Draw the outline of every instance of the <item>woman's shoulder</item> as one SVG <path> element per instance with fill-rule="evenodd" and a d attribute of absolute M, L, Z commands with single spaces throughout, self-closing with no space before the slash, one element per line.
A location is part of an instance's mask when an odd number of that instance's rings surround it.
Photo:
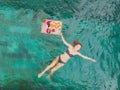
<path fill-rule="evenodd" d="M 72 46 L 68 47 L 68 50 L 73 50 L 73 46 L 71 45 Z"/>

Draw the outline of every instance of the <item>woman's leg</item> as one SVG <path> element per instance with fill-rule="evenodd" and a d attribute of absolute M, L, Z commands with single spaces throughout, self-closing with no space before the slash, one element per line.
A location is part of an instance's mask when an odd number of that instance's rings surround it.
<path fill-rule="evenodd" d="M 52 67 L 50 74 L 46 77 L 49 78 L 57 71 L 57 70 L 63 66 L 65 65 L 61 63 L 58 63 L 53 69 Z"/>
<path fill-rule="evenodd" d="M 40 78 L 43 74 L 54 66 L 55 66 L 56 63 L 57 65 L 58 59 L 60 57 L 57 56 L 50 65 L 47 66 L 42 72 L 38 74 L 38 78 Z"/>

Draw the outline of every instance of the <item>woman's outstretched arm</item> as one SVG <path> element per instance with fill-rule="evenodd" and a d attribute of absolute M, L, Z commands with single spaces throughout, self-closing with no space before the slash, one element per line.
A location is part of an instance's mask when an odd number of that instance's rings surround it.
<path fill-rule="evenodd" d="M 78 52 L 77 55 L 78 55 L 83 58 L 86 59 L 90 60 L 94 62 L 95 62 L 97 61 L 93 59 L 83 55 L 82 54 Z"/>
<path fill-rule="evenodd" d="M 66 41 L 63 36 L 62 33 L 63 32 L 60 33 L 63 43 L 70 48 L 72 48 L 72 45 L 67 42 Z"/>

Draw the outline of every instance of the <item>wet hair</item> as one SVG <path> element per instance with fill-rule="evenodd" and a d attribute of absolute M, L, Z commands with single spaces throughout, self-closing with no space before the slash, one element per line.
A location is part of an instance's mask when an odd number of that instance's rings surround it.
<path fill-rule="evenodd" d="M 78 39 L 75 39 L 73 42 L 73 47 L 77 46 L 75 45 L 80 45 L 82 48 L 82 44 L 78 42 Z"/>

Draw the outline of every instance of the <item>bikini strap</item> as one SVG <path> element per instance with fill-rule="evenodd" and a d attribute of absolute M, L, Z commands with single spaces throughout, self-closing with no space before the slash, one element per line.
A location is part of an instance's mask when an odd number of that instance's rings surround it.
<path fill-rule="evenodd" d="M 73 57 L 75 55 L 70 54 L 70 52 L 68 48 L 66 52 L 70 57 Z"/>

